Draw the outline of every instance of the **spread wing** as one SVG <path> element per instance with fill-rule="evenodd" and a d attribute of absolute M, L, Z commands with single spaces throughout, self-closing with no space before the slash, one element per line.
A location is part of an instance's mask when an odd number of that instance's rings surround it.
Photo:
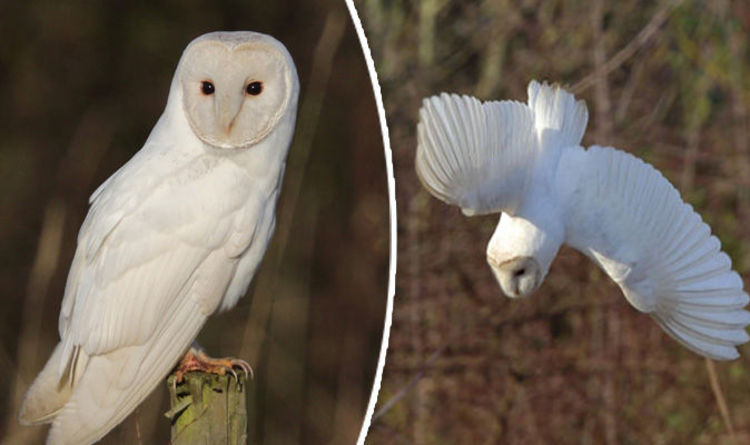
<path fill-rule="evenodd" d="M 714 359 L 732 359 L 738 356 L 735 346 L 747 342 L 749 338 L 745 330 L 750 321 L 750 314 L 743 309 L 749 300 L 740 277 L 731 267 L 731 260 L 721 249 L 719 241 L 688 203 L 684 202 L 675 188 L 653 167 L 627 153 L 607 147 L 592 146 L 587 151 L 579 147 L 566 149 L 560 161 L 558 172 L 558 188 L 564 207 L 569 244 L 596 261 L 620 287 L 626 297 L 637 309 L 650 314 L 665 331 L 691 350 Z"/>
<path fill-rule="evenodd" d="M 175 301 L 185 297 L 197 270 L 210 254 L 220 249 L 226 249 L 227 270 L 222 284 L 196 302 L 209 315 L 220 300 L 233 273 L 232 257 L 241 251 L 232 252 L 231 246 L 238 234 L 244 234 L 244 241 L 237 243 L 246 245 L 252 236 L 252 224 L 236 227 L 240 220 L 245 224 L 258 218 L 247 217 L 246 213 L 260 210 L 260 206 L 247 206 L 250 179 L 239 167 L 218 157 L 194 160 L 182 166 L 170 164 L 170 171 L 161 171 L 158 162 L 150 163 L 147 157 L 136 157 L 93 195 L 93 205 L 79 234 L 78 247 L 69 276 L 60 316 L 60 331 L 63 347 L 62 373 L 76 347 L 81 347 L 89 355 L 102 354 L 118 348 L 145 343 L 168 317 L 177 320 L 190 315 L 169 310 L 179 306 Z"/>
<path fill-rule="evenodd" d="M 525 104 L 509 101 L 482 103 L 475 98 L 444 93 L 424 100 L 417 129 L 418 141 L 416 160 L 416 171 L 423 185 L 431 194 L 447 203 L 459 206 L 466 215 L 492 213 L 515 208 L 523 196 L 536 156 L 536 146 L 534 142 L 532 112 Z"/>
<path fill-rule="evenodd" d="M 539 158 L 563 147 L 577 145 L 581 140 L 588 118 L 585 105 L 560 88 L 532 81 L 528 87 L 528 105 L 513 101 L 481 102 L 475 98 L 444 93 L 424 100 L 417 129 L 418 143 L 416 159 L 417 174 L 425 188 L 436 197 L 450 204 L 459 206 L 466 215 L 505 212 L 512 214 L 520 205 Z M 558 153 L 554 153 L 549 159 L 556 159 Z"/>

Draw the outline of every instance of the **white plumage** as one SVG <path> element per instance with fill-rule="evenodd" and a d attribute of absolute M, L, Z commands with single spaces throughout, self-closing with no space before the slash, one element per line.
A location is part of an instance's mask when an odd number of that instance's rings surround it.
<path fill-rule="evenodd" d="M 295 66 L 285 47 L 270 36 L 251 32 L 218 32 L 198 37 L 185 49 L 176 71 L 165 110 L 142 149 L 90 196 L 91 208 L 78 236 L 78 246 L 68 278 L 59 320 L 60 344 L 28 392 L 19 416 L 22 423 L 52 422 L 48 444 L 78 444 L 95 442 L 121 421 L 158 385 L 189 347 L 210 314 L 233 307 L 245 291 L 260 262 L 274 229 L 276 203 L 295 122 L 299 86 Z"/>
<path fill-rule="evenodd" d="M 471 97 L 445 94 L 425 99 L 420 114 L 416 167 L 419 178 L 430 193 L 447 203 L 459 206 L 466 215 L 501 212 L 500 220 L 487 248 L 487 259 L 504 293 L 511 297 L 525 296 L 539 288 L 561 244 L 565 243 L 587 255 L 616 282 L 629 302 L 640 311 L 650 314 L 667 333 L 693 351 L 713 359 L 734 359 L 739 355 L 735 347 L 750 340 L 745 328 L 750 322 L 750 313 L 743 309 L 750 299 L 743 289 L 742 279 L 732 270 L 730 258 L 720 249 L 720 243 L 690 205 L 683 202 L 677 190 L 653 167 L 627 153 L 608 147 L 593 146 L 585 150 L 580 145 L 588 118 L 585 104 L 560 88 L 532 81 L 528 88 L 529 104 L 507 101 L 482 103 Z"/>

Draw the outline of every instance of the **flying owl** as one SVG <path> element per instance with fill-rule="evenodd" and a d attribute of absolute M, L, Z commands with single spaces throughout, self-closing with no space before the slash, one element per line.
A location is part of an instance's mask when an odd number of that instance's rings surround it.
<path fill-rule="evenodd" d="M 161 382 L 187 350 L 210 315 L 233 307 L 245 292 L 258 267 L 274 231 L 276 203 L 295 126 L 299 84 L 294 62 L 285 47 L 273 37 L 253 32 L 213 32 L 194 39 L 184 50 L 173 78 L 166 107 L 141 150 L 92 194 L 88 214 L 79 232 L 77 248 L 68 277 L 59 318 L 60 341 L 48 362 L 27 392 L 19 417 L 22 424 L 52 423 L 48 444 L 82 444 L 96 442 L 127 416 Z"/>
<path fill-rule="evenodd" d="M 541 285 L 562 243 L 567 244 L 590 258 L 619 286 L 627 300 L 638 310 L 649 314 L 666 332 L 689 349 L 712 359 L 726 360 L 738 357 L 736 346 L 749 341 L 745 328 L 750 322 L 750 313 L 743 309 L 749 300 L 739 275 L 731 269 L 731 260 L 721 249 L 720 243 L 697 213 L 682 200 L 677 190 L 652 166 L 627 153 L 608 147 L 592 146 L 587 149 L 580 146 L 588 118 L 586 104 L 560 88 L 532 81 L 528 87 L 528 104 L 512 101 L 481 102 L 475 98 L 444 93 L 424 100 L 417 129 L 416 171 L 424 187 L 434 196 L 461 209 L 465 215 L 501 213 L 500 220 L 487 246 L 486 259 L 503 293 L 512 298 L 530 295 Z"/>

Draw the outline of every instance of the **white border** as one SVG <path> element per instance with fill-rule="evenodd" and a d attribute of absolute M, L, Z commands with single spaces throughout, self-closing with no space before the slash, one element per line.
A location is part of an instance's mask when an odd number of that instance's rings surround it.
<path fill-rule="evenodd" d="M 389 339 L 395 290 L 395 279 L 397 259 L 397 245 L 395 185 L 393 170 L 392 153 L 380 86 L 378 80 L 371 52 L 359 17 L 352 0 L 345 0 L 360 43 L 372 83 L 375 100 L 377 105 L 385 155 L 389 200 L 390 222 L 390 253 L 389 276 L 385 322 L 378 364 L 364 421 L 356 445 L 363 445 L 371 422 L 381 383 Z"/>

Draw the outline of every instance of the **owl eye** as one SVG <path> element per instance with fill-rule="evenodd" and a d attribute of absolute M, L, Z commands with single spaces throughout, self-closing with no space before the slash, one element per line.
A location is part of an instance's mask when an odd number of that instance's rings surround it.
<path fill-rule="evenodd" d="M 201 84 L 201 90 L 204 95 L 210 95 L 214 93 L 215 89 L 214 85 L 211 82 L 207 81 L 202 81 Z"/>
<path fill-rule="evenodd" d="M 261 94 L 263 90 L 263 85 L 262 83 L 258 81 L 254 81 L 254 82 L 249 83 L 246 88 L 246 93 L 253 96 Z"/>

